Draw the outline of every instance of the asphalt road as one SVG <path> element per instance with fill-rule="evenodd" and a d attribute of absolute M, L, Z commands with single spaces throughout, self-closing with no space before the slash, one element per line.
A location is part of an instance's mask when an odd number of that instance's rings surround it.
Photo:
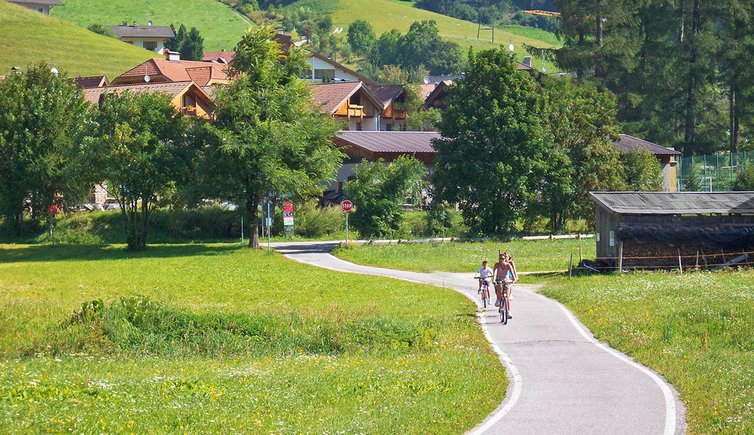
<path fill-rule="evenodd" d="M 562 305 L 535 292 L 527 285 L 514 285 L 511 313 L 515 317 L 502 326 L 494 306 L 480 312 L 479 320 L 491 345 L 505 365 L 510 381 L 505 400 L 498 409 L 470 433 L 551 434 L 670 434 L 685 432 L 684 409 L 675 390 L 657 374 L 622 354 L 595 340 L 590 332 Z M 293 260 L 323 268 L 345 272 L 375 275 L 440 286 L 458 291 L 480 304 L 472 271 L 467 274 L 435 273 L 426 274 L 363 266 L 341 260 L 329 254 L 335 243 L 275 243 L 277 250 Z"/>

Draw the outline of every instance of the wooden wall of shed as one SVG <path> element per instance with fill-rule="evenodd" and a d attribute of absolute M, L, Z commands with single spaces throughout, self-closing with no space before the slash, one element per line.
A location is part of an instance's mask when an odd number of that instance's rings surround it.
<path fill-rule="evenodd" d="M 618 240 L 617 235 L 617 227 L 620 221 L 621 216 L 610 212 L 600 207 L 597 207 L 596 216 L 596 252 L 598 258 L 615 258 L 617 255 Z M 614 245 L 610 247 L 610 233 L 613 232 L 614 238 Z"/>

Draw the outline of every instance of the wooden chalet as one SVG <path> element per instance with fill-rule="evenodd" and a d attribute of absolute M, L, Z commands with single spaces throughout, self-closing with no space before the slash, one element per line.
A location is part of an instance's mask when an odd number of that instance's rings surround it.
<path fill-rule="evenodd" d="M 361 82 L 343 82 L 341 83 L 333 83 L 310 85 L 315 105 L 338 121 L 342 122 L 345 130 L 359 130 L 380 131 L 381 114 L 383 109 L 382 104 L 376 96 Z"/>
<path fill-rule="evenodd" d="M 612 267 L 635 268 L 670 267 L 679 268 L 679 260 L 684 267 L 718 265 L 740 256 L 741 253 L 754 251 L 754 192 L 590 192 L 590 197 L 596 206 L 596 239 L 597 257 L 600 262 Z M 754 263 L 754 252 L 742 260 Z"/>
<path fill-rule="evenodd" d="M 177 110 L 189 116 L 206 119 L 210 119 L 215 109 L 215 105 L 210 96 L 201 87 L 190 81 L 186 82 L 154 83 L 131 85 L 112 86 L 84 89 L 84 95 L 86 100 L 95 105 L 100 105 L 104 100 L 108 94 L 129 92 L 134 93 L 141 93 L 145 92 L 154 93 L 162 93 L 170 96 L 173 104 Z"/>
<path fill-rule="evenodd" d="M 406 99 L 406 93 L 403 85 L 377 85 L 373 86 L 368 86 L 369 89 L 381 103 L 383 108 L 381 115 L 380 130 L 385 131 L 399 130 L 404 131 L 408 128 L 406 123 L 409 113 L 405 107 Z"/>

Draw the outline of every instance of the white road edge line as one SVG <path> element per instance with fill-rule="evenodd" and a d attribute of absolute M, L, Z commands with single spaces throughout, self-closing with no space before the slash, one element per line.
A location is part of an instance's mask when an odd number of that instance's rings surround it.
<path fill-rule="evenodd" d="M 521 394 L 523 381 L 519 371 L 508 355 L 504 353 L 500 347 L 494 342 L 488 330 L 487 325 L 480 321 L 479 323 L 486 338 L 494 352 L 498 354 L 500 360 L 509 373 L 512 377 L 512 381 L 502 404 L 479 425 L 468 432 L 471 435 L 481 434 L 487 431 L 504 417 L 507 413 L 511 411 L 516 404 Z M 334 267 L 326 266 L 316 263 L 290 257 L 286 254 L 283 254 L 285 257 L 300 263 L 331 270 L 347 273 L 364 274 L 401 280 L 421 284 L 430 285 L 441 287 L 435 284 L 421 281 L 383 275 L 375 273 L 362 273 L 338 269 Z M 451 287 L 446 287 L 465 296 L 471 300 L 476 304 L 476 300 L 470 295 L 465 292 Z M 363 266 L 348 262 L 332 255 L 333 254 L 325 253 L 340 261 L 361 267 Z M 365 268 L 380 269 L 367 266 Z M 477 312 L 477 319 L 481 314 Z"/>
<path fill-rule="evenodd" d="M 484 433 L 490 429 L 504 417 L 507 413 L 511 411 L 516 404 L 521 394 L 523 381 L 519 371 L 511 359 L 493 340 L 488 330 L 487 325 L 480 322 L 484 334 L 494 352 L 498 354 L 499 358 L 506 368 L 512 378 L 511 385 L 501 406 L 497 409 L 478 426 L 470 431 L 469 434 L 475 435 Z M 462 293 L 469 297 L 473 299 L 469 294 Z M 507 394 L 510 391 L 510 396 Z"/>
<path fill-rule="evenodd" d="M 589 342 L 631 366 L 641 371 L 653 380 L 658 386 L 662 392 L 666 406 L 664 435 L 674 435 L 676 430 L 676 409 L 675 400 L 672 392 L 664 380 L 655 373 L 644 366 L 630 359 L 624 355 L 590 336 L 582 326 L 575 318 L 575 316 L 562 304 L 552 299 L 539 295 L 558 306 L 563 311 L 570 322 L 581 335 Z"/>

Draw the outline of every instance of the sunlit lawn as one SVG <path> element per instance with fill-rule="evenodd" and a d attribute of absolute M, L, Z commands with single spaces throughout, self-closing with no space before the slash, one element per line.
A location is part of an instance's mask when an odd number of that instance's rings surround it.
<path fill-rule="evenodd" d="M 272 255 L 225 244 L 207 245 L 157 245 L 134 255 L 121 247 L 0 245 L 0 432 L 33 431 L 113 432 L 118 430 L 144 432 L 351 432 L 391 433 L 460 432 L 475 426 L 502 401 L 506 383 L 504 370 L 476 325 L 475 306 L 461 295 L 441 289 L 380 278 L 349 275 L 312 268 Z M 103 308 L 82 310 L 82 303 L 102 299 Z"/>
<path fill-rule="evenodd" d="M 558 240 L 538 240 L 534 241 L 516 240 L 509 242 L 449 242 L 429 244 L 416 244 L 408 243 L 385 245 L 368 245 L 335 250 L 335 254 L 340 258 L 360 264 L 421 272 L 439 271 L 472 273 L 480 267 L 483 260 L 490 260 L 490 265 L 497 259 L 499 250 L 510 252 L 514 257 L 517 269 L 521 272 L 548 271 L 560 271 L 568 269 L 572 254 L 575 266 L 579 260 L 579 246 L 584 258 L 594 258 L 596 249 L 594 239 L 560 239 Z"/>

